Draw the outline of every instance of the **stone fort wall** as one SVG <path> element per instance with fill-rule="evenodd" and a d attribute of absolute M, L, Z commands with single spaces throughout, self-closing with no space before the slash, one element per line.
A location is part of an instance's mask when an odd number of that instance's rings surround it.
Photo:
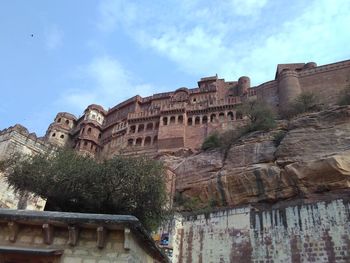
<path fill-rule="evenodd" d="M 281 64 L 277 66 L 275 79 L 251 88 L 249 77 L 242 77 L 235 81 L 226 81 L 215 76 L 203 78 L 198 81 L 198 87 L 192 89 L 180 88 L 172 92 L 161 93 L 146 97 L 135 96 L 115 106 L 107 111 L 100 106 L 93 104 L 87 107 L 82 117 L 78 119 L 70 113 L 59 113 L 48 129 L 46 139 L 52 143 L 60 145 L 68 145 L 85 154 L 97 157 L 109 157 L 115 154 L 156 154 L 162 152 L 174 152 L 180 149 L 198 149 L 206 137 L 213 132 L 236 128 L 244 123 L 245 119 L 238 109 L 239 104 L 248 97 L 264 100 L 281 113 L 288 108 L 289 103 L 293 100 L 302 92 L 308 91 L 316 94 L 324 104 L 335 104 L 342 90 L 350 84 L 350 60 L 320 66 L 312 63 Z"/>
<path fill-rule="evenodd" d="M 281 205 L 269 208 L 257 207 L 251 207 L 233 208 L 207 214 L 178 217 L 174 223 L 173 256 L 173 262 L 257 262 L 261 263 L 276 262 L 296 263 L 301 262 L 336 262 L 343 263 L 350 261 L 350 244 L 349 203 L 348 199 L 336 199 L 328 201 L 316 201 L 309 203 L 302 201 L 298 203 Z"/>

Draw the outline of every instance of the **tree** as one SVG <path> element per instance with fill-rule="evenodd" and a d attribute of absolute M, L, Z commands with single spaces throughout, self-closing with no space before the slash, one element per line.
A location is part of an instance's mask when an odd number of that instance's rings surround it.
<path fill-rule="evenodd" d="M 167 212 L 165 208 L 167 199 L 165 187 L 164 170 L 161 162 L 142 157 L 133 158 L 117 156 L 99 163 L 88 157 L 78 155 L 72 151 L 61 150 L 54 154 L 45 154 L 21 158 L 14 162 L 9 160 L 6 165 L 2 165 L 7 181 L 17 191 L 29 191 L 47 200 L 47 208 L 51 210 L 70 212 L 81 212 L 115 214 L 130 214 L 136 216 L 148 230 L 154 229 L 160 224 Z"/>
<path fill-rule="evenodd" d="M 273 111 L 267 103 L 263 101 L 259 100 L 246 100 L 239 108 L 243 115 L 248 117 L 249 121 L 250 121 L 245 128 L 246 133 L 247 132 L 258 131 L 263 131 L 271 129 L 275 127 L 276 125 L 275 119 L 275 115 Z"/>

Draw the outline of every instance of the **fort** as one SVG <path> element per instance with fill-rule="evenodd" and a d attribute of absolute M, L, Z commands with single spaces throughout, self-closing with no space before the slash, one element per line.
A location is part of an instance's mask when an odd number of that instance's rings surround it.
<path fill-rule="evenodd" d="M 319 66 L 312 62 L 306 63 L 278 64 L 274 79 L 256 86 L 251 86 L 249 77 L 244 76 L 235 81 L 226 81 L 215 76 L 202 78 L 198 81 L 198 87 L 190 89 L 183 87 L 171 92 L 161 93 L 147 97 L 135 96 L 107 110 L 99 105 L 93 104 L 88 106 L 80 118 L 65 112 L 58 113 L 54 121 L 49 127 L 45 136 L 45 140 L 55 145 L 72 147 L 78 152 L 98 158 L 107 158 L 116 154 L 155 154 L 165 152 L 173 152 L 183 149 L 195 150 L 199 148 L 205 137 L 214 131 L 236 128 L 244 123 L 244 117 L 238 109 L 239 104 L 246 98 L 264 100 L 278 112 L 283 112 L 294 99 L 302 92 L 311 92 L 319 96 L 323 103 L 328 105 L 336 103 L 340 93 L 350 82 L 350 60 Z"/>

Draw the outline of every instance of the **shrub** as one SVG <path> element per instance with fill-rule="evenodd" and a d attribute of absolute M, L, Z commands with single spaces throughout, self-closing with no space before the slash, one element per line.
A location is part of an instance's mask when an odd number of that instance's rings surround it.
<path fill-rule="evenodd" d="M 274 135 L 273 140 L 275 146 L 278 147 L 285 136 L 287 132 L 285 131 L 280 131 Z"/>
<path fill-rule="evenodd" d="M 338 100 L 338 104 L 341 105 L 350 105 L 350 85 L 348 85 L 340 94 L 340 96 Z"/>
<path fill-rule="evenodd" d="M 263 101 L 257 100 L 246 100 L 240 107 L 240 109 L 244 115 L 248 117 L 249 121 L 250 121 L 244 128 L 245 133 L 255 131 L 265 131 L 273 128 L 276 126 L 275 115 L 273 111 L 267 103 Z"/>
<path fill-rule="evenodd" d="M 298 115 L 303 113 L 312 112 L 318 111 L 322 109 L 322 105 L 320 103 L 318 98 L 314 93 L 310 92 L 302 92 L 290 105 L 288 110 L 287 111 L 283 113 L 284 117 L 290 118 Z"/>
<path fill-rule="evenodd" d="M 213 133 L 207 137 L 205 139 L 201 147 L 203 151 L 204 150 L 205 151 L 221 147 L 222 143 L 221 144 L 221 139 L 219 133 L 215 132 Z"/>

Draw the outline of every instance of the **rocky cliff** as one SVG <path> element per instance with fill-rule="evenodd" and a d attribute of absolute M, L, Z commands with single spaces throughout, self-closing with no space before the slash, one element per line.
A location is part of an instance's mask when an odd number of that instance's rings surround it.
<path fill-rule="evenodd" d="M 232 144 L 227 151 L 219 150 L 199 153 L 185 157 L 166 155 L 159 157 L 165 162 L 167 167 L 176 175 L 176 191 L 187 197 L 199 198 L 200 202 L 205 205 L 214 200 L 221 206 L 235 206 L 250 203 L 274 203 L 280 200 L 295 198 L 311 198 L 329 192 L 343 194 L 350 190 L 350 106 L 337 106 L 324 111 L 300 116 L 289 121 L 280 121 L 277 129 L 267 132 L 256 132 L 244 136 Z"/>

